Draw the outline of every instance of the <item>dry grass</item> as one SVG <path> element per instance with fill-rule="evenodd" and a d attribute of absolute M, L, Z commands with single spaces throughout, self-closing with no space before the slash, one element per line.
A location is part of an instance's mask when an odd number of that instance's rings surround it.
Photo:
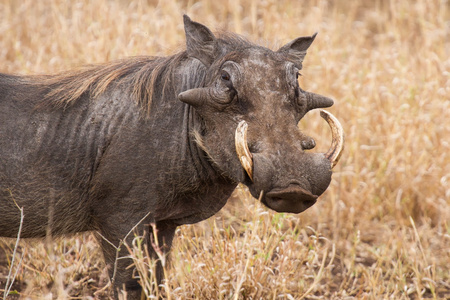
<path fill-rule="evenodd" d="M 290 1 L 286 0 L 172 1 L 64 1 L 0 0 L 0 71 L 11 73 L 50 73 L 89 63 L 101 62 L 132 55 L 173 53 L 184 41 L 181 13 L 187 12 L 192 18 L 217 29 L 233 30 L 274 49 L 296 37 L 320 31 L 306 58 L 301 83 L 305 89 L 335 97 L 336 103 L 331 110 L 341 121 L 346 132 L 346 150 L 336 169 L 331 186 L 316 205 L 301 215 L 277 214 L 261 206 L 242 188 L 238 189 L 228 205 L 215 217 L 195 225 L 180 227 L 177 232 L 170 267 L 166 270 L 168 281 L 164 294 L 173 299 L 442 299 L 450 297 L 450 41 L 450 3 L 444 0 L 354 1 Z M 98 291 L 107 283 L 97 244 L 92 235 L 81 235 L 74 238 L 45 244 L 37 242 L 22 244 L 23 259 L 14 285 L 22 299 L 73 298 L 106 297 L 108 291 Z M 327 150 L 330 134 L 316 112 L 299 124 L 317 139 L 318 151 Z M 4 258 L 0 270 L 0 290 L 3 295 L 5 273 L 9 267 Z M 0 242 L 10 259 L 14 241 Z M 134 248 L 136 258 L 142 268 L 146 262 Z M 148 295 L 155 286 L 145 284 Z"/>

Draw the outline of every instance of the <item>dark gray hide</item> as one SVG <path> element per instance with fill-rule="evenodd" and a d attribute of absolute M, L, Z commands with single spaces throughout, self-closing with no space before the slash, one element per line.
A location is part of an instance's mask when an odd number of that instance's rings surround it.
<path fill-rule="evenodd" d="M 54 236 L 92 230 L 98 231 L 110 242 L 117 246 L 135 224 L 137 233 L 152 232 L 148 224 L 155 222 L 163 250 L 168 252 L 177 226 L 201 221 L 213 215 L 222 208 L 239 181 L 245 183 L 256 198 L 264 191 L 263 203 L 274 210 L 298 213 L 312 205 L 328 186 L 331 178 L 330 161 L 323 155 L 303 152 L 315 146 L 314 141 L 300 132 L 296 125 L 309 109 L 333 105 L 330 99 L 303 91 L 298 85 L 297 76 L 307 49 L 316 36 L 298 38 L 275 52 L 253 44 L 229 33 L 216 38 L 208 28 L 184 16 L 187 50 L 169 57 L 139 57 L 58 75 L 22 77 L 0 74 L 0 236 L 13 238 L 17 236 L 20 218 L 19 207 L 23 207 L 24 217 L 21 238 L 45 237 L 48 231 Z M 242 119 L 248 122 L 248 146 L 253 155 L 254 178 L 252 182 L 242 167 L 236 154 L 234 140 L 235 127 Z M 139 299 L 140 287 L 132 278 L 129 260 L 120 260 L 115 279 L 115 291 L 126 286 L 130 299 Z M 108 242 L 102 241 L 106 263 L 113 267 L 116 254 Z"/>

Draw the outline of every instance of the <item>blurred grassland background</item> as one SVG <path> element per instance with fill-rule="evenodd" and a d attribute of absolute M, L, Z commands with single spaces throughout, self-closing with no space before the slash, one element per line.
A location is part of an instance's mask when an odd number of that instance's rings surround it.
<path fill-rule="evenodd" d="M 331 185 L 315 206 L 300 215 L 278 214 L 264 207 L 249 195 L 244 187 L 239 187 L 225 208 L 214 217 L 198 224 L 180 227 L 177 231 L 163 295 L 173 299 L 444 299 L 450 296 L 450 2 L 445 0 L 351 1 L 224 0 L 150 1 L 118 1 L 0 0 L 0 72 L 22 74 L 54 73 L 86 64 L 98 63 L 136 55 L 169 55 L 184 48 L 183 13 L 215 30 L 233 31 L 274 50 L 297 37 L 319 32 L 305 59 L 300 85 L 307 90 L 333 97 L 336 105 L 329 109 L 341 122 L 346 134 L 346 149 L 335 171 Z M 40 299 L 71 299 L 108 298 L 110 289 L 99 249 L 93 234 L 81 234 L 74 237 L 48 242 L 21 242 L 15 265 L 10 266 L 14 240 L 0 240 L 0 293 L 3 297 L 8 269 L 16 272 L 13 298 Z M 300 122 L 300 128 L 317 140 L 316 152 L 322 152 L 329 148 L 330 131 L 314 110 Z M 131 251 L 141 269 L 141 276 L 147 297 L 157 294 L 151 282 L 151 265 L 134 246 Z M 18 265 L 20 254 L 24 260 Z"/>

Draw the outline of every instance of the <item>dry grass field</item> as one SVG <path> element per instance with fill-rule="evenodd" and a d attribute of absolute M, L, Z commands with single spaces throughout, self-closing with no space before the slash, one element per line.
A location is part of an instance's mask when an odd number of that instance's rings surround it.
<path fill-rule="evenodd" d="M 195 225 L 183 226 L 177 230 L 173 250 L 165 272 L 168 280 L 161 292 L 152 283 L 152 263 L 143 257 L 138 240 L 129 248 L 139 268 L 146 296 L 152 299 L 159 293 L 166 299 L 450 299 L 450 2 L 445 0 L 351 1 L 236 0 L 124 1 L 0 0 L 0 72 L 27 74 L 53 73 L 86 64 L 98 63 L 135 55 L 167 55 L 180 50 L 184 44 L 182 17 L 183 12 L 213 29 L 237 32 L 251 40 L 274 49 L 299 36 L 320 32 L 305 58 L 300 84 L 304 89 L 333 97 L 336 101 L 330 111 L 340 120 L 346 133 L 346 149 L 334 173 L 331 185 L 315 206 L 300 215 L 278 214 L 264 207 L 240 185 L 224 209 L 214 217 Z M 107 299 L 112 293 L 94 234 L 84 234 L 53 241 L 21 241 L 11 267 L 15 240 L 0 239 L 0 298 L 4 296 L 7 277 L 15 279 L 8 299 Z M 299 127 L 315 138 L 318 146 L 312 151 L 323 152 L 328 149 L 331 133 L 324 122 L 314 110 L 300 122 Z"/>

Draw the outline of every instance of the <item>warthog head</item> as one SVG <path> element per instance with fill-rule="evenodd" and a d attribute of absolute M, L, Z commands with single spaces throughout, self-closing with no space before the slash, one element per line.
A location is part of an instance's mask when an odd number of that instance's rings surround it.
<path fill-rule="evenodd" d="M 315 203 L 317 198 L 327 189 L 331 179 L 331 169 L 337 162 L 343 148 L 343 133 L 338 121 L 328 113 L 322 110 L 321 115 L 326 119 L 332 128 L 333 138 L 331 149 L 325 154 L 304 152 L 315 147 L 315 141 L 301 132 L 298 127 L 298 123 L 309 110 L 332 106 L 334 101 L 326 97 L 302 90 L 297 80 L 306 51 L 313 41 L 316 35 L 298 38 L 275 51 L 245 42 L 236 38 L 234 43 L 230 43 L 230 38 L 216 38 L 208 28 L 191 20 L 185 15 L 184 21 L 186 34 L 188 55 L 201 61 L 207 67 L 203 87 L 190 89 L 179 94 L 180 100 L 193 106 L 202 119 L 204 129 L 198 135 L 197 140 L 217 169 L 226 176 L 236 181 L 246 184 L 255 198 L 261 197 L 261 201 L 274 211 L 300 213 Z"/>

